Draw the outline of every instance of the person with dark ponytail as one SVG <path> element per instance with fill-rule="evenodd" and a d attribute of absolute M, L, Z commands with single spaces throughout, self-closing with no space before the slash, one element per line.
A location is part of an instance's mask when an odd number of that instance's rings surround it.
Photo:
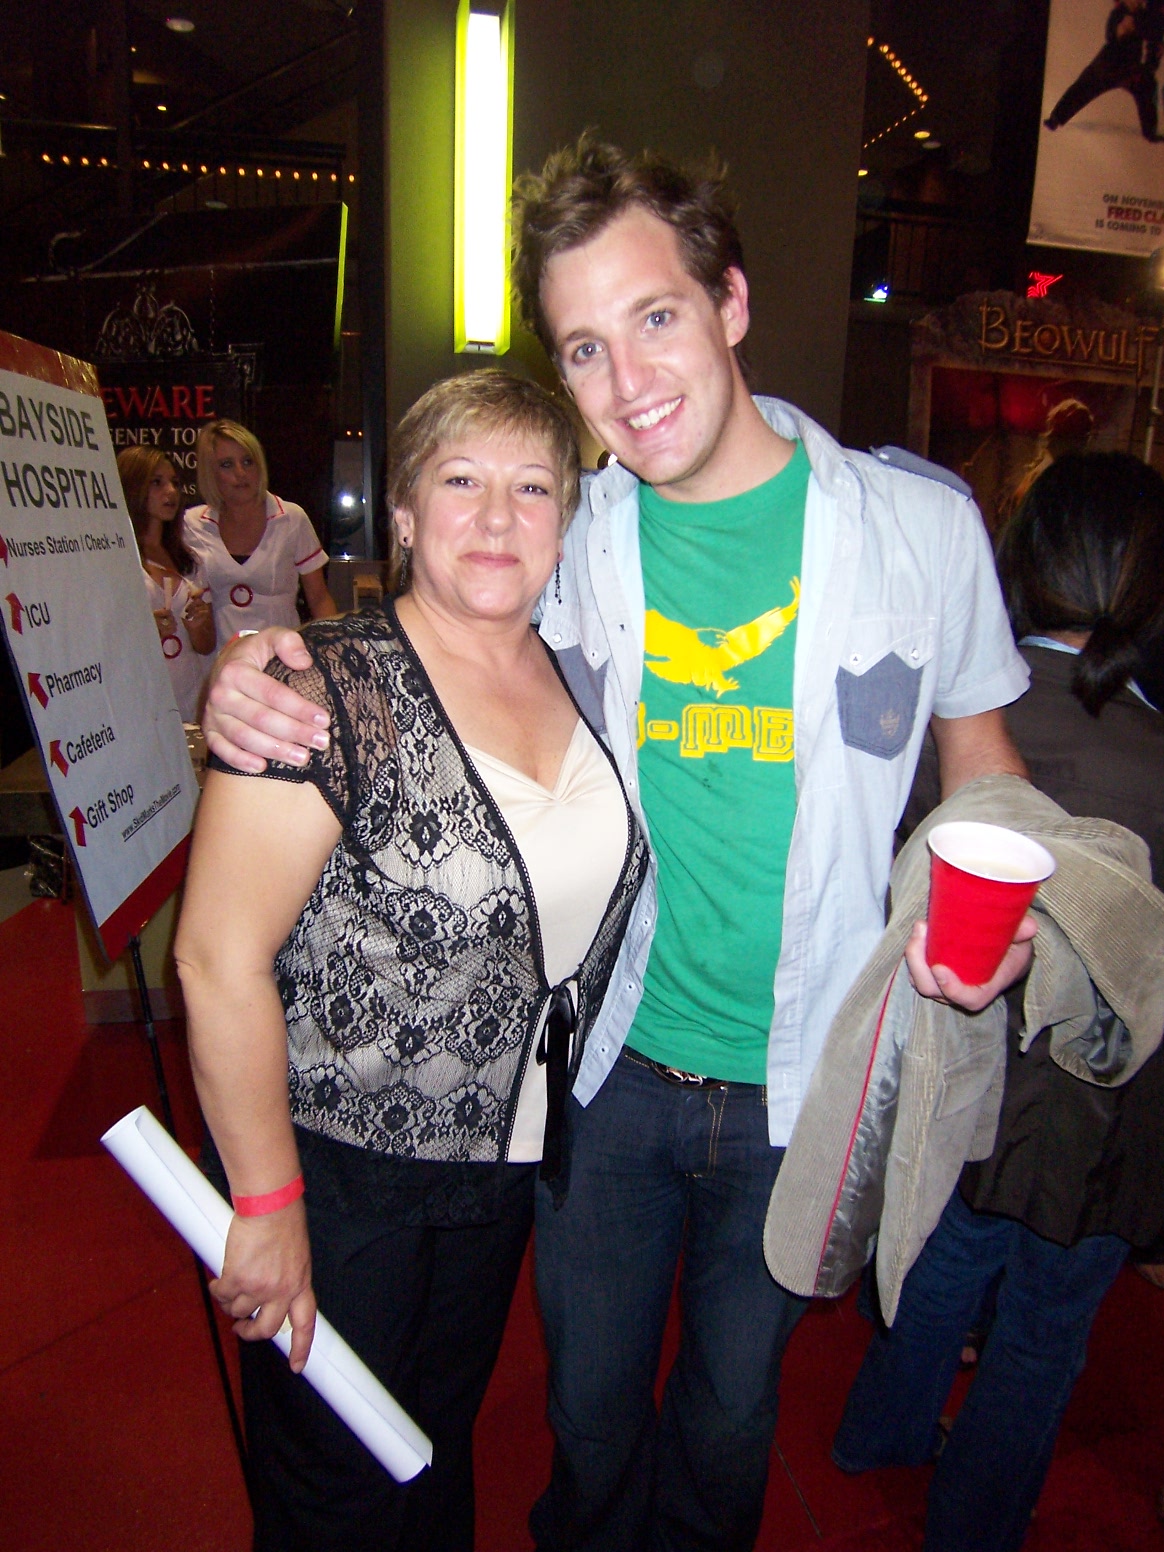
<path fill-rule="evenodd" d="M 1084 1367 L 1088 1334 L 1102 1299 L 1131 1252 L 1157 1282 L 1164 1257 L 1164 1047 L 1122 1088 L 1086 1082 L 1055 1064 L 1045 1030 L 1025 1040 L 1022 983 L 1008 993 L 1007 1067 L 997 1136 L 989 1159 L 964 1166 L 958 1187 L 906 1281 L 893 1328 L 877 1324 L 834 1443 L 833 1458 L 847 1472 L 938 1461 L 928 1494 L 925 1552 L 1015 1552 L 1023 1543 L 1074 1383 Z M 1032 674 L 1029 692 L 1006 709 L 1008 727 L 1035 784 L 1073 815 L 1113 819 L 1145 839 L 1155 886 L 1164 885 L 1164 718 L 1134 681 L 1144 647 L 1164 636 L 1164 478 L 1135 458 L 1118 452 L 1064 456 L 1040 476 L 1000 536 L 996 561 L 1014 635 Z M 994 1286 L 998 1302 L 968 1395 L 946 1437 L 940 1420 L 964 1344 Z M 937 802 L 936 764 L 922 760 L 904 823 L 911 830 Z M 1102 1003 L 1096 1045 L 1118 1055 L 1119 1022 Z"/>
<path fill-rule="evenodd" d="M 1153 469 L 1125 453 L 1067 455 L 1046 470 L 1032 487 L 1021 509 L 999 537 L 997 564 L 1014 633 L 1020 645 L 1074 654 L 1070 682 L 1071 692 L 1094 718 L 1128 683 L 1141 663 L 1144 649 L 1164 627 L 1164 479 Z M 1022 721 L 1022 701 L 1014 709 Z M 1027 659 L 1037 667 L 1041 658 Z"/>
<path fill-rule="evenodd" d="M 187 543 L 181 486 L 174 464 L 159 448 L 136 445 L 123 449 L 116 462 L 138 547 L 144 578 L 178 708 L 185 723 L 197 722 L 205 680 L 216 646 L 216 633 L 206 574 Z"/>

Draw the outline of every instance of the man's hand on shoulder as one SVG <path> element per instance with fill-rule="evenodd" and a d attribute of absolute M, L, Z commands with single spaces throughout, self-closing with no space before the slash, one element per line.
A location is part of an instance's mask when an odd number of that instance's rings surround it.
<path fill-rule="evenodd" d="M 269 759 L 300 766 L 306 765 L 311 749 L 326 749 L 329 740 L 327 712 L 263 671 L 275 656 L 291 669 L 305 669 L 311 666 L 311 656 L 297 631 L 273 627 L 232 641 L 218 656 L 211 674 L 202 723 L 209 750 L 227 764 L 251 773 L 262 773 Z"/>
<path fill-rule="evenodd" d="M 905 950 L 905 958 L 914 988 L 920 995 L 951 1004 L 971 1013 L 985 1009 L 999 995 L 1025 976 L 1030 968 L 1037 925 L 1036 919 L 1029 912 L 1022 920 L 998 970 L 990 982 L 977 986 L 967 986 L 946 966 L 930 967 L 926 960 L 927 925 L 923 920 L 915 923 Z"/>

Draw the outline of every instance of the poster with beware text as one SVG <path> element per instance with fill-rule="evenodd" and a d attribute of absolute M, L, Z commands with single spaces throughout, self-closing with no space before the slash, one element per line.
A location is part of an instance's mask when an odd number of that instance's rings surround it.
<path fill-rule="evenodd" d="M 5 636 L 87 903 L 107 954 L 116 959 L 181 880 L 198 789 L 143 581 L 133 530 L 124 504 L 110 433 L 91 367 L 0 333 L 0 598 Z"/>
<path fill-rule="evenodd" d="M 1164 141 L 1161 136 L 1159 71 L 1164 50 L 1164 5 L 1154 0 L 1051 0 L 1037 165 L 1028 241 L 1034 244 L 1147 256 L 1164 244 Z"/>
<path fill-rule="evenodd" d="M 164 451 L 178 472 L 185 501 L 191 505 L 201 501 L 197 483 L 196 438 L 201 425 L 222 417 L 250 422 L 243 408 L 244 355 L 234 355 L 223 358 L 185 357 L 157 360 L 103 360 L 96 362 L 102 398 L 115 452 L 137 443 Z"/>

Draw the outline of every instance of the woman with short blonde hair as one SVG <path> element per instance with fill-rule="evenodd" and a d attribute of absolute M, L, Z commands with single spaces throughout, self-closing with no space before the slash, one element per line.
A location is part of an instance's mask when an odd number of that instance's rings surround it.
<path fill-rule="evenodd" d="M 189 512 L 187 525 L 190 541 L 208 576 L 219 642 L 225 641 L 241 630 L 256 630 L 268 625 L 299 626 L 300 620 L 297 602 L 300 585 L 311 618 L 331 617 L 338 613 L 325 581 L 326 554 L 304 509 L 269 492 L 267 461 L 260 441 L 246 428 L 233 420 L 219 419 L 202 427 L 197 438 L 197 478 L 205 505 Z"/>
<path fill-rule="evenodd" d="M 568 1187 L 567 1099 L 612 973 L 630 911 L 647 869 L 647 846 L 610 754 L 582 715 L 530 617 L 559 560 L 564 529 L 577 503 L 578 455 L 567 410 L 537 386 L 490 369 L 436 385 L 403 420 L 394 448 L 392 531 L 410 573 L 406 590 L 376 609 L 304 628 L 310 669 L 267 668 L 331 712 L 332 738 L 300 768 L 280 763 L 254 779 L 214 762 L 200 805 L 176 950 L 186 1000 L 192 1069 L 217 1156 L 207 1162 L 236 1205 L 222 1276 L 210 1287 L 244 1339 L 242 1358 L 256 1548 L 344 1548 L 346 1552 L 471 1552 L 473 1541 L 472 1429 L 497 1353 L 531 1225 L 536 1175 L 560 1198 Z M 400 1489 L 264 1340 L 290 1319 L 292 1369 L 301 1371 L 313 1337 L 316 1291 L 324 1312 L 434 1440 L 432 1469 Z"/>

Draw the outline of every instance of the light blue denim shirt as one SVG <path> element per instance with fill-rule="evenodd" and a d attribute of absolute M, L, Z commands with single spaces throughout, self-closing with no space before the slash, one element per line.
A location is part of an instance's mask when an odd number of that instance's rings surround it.
<path fill-rule="evenodd" d="M 944 483 L 943 471 L 912 474 L 876 456 L 844 450 L 821 428 L 786 403 L 760 398 L 759 409 L 778 434 L 803 440 L 813 470 L 807 497 L 794 677 L 796 812 L 787 865 L 781 952 L 776 970 L 768 1062 L 769 1131 L 773 1145 L 786 1144 L 835 1010 L 882 934 L 894 831 L 905 804 L 930 715 L 961 718 L 1008 704 L 1025 692 L 1030 674 L 1013 644 L 982 519 L 972 501 Z M 637 720 L 644 656 L 645 604 L 638 543 L 638 480 L 614 465 L 586 482 L 578 514 L 566 535 L 558 601 L 552 587 L 543 598 L 540 631 L 557 653 L 576 697 L 609 744 L 645 830 L 637 773 Z M 630 921 L 610 987 L 587 1047 L 573 1093 L 584 1106 L 593 1098 L 617 1058 L 638 1008 L 657 912 L 654 864 Z"/>

